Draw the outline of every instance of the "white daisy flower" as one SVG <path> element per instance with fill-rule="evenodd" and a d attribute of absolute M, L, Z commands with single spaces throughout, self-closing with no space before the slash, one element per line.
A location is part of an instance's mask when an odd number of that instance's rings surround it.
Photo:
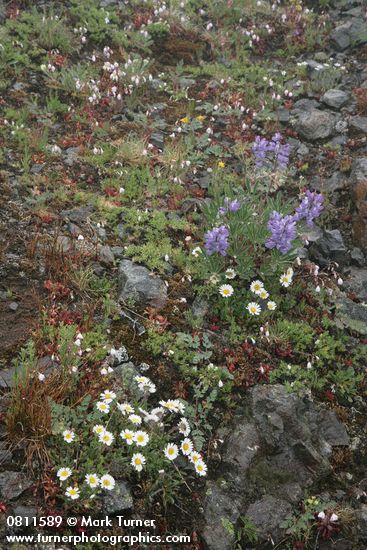
<path fill-rule="evenodd" d="M 112 402 L 116 397 L 116 394 L 113 392 L 109 390 L 105 390 L 105 391 L 101 393 L 100 397 L 103 402 L 108 404 Z"/>
<path fill-rule="evenodd" d="M 259 297 L 264 300 L 265 300 L 269 297 L 269 293 L 264 289 L 263 288 L 259 294 Z"/>
<path fill-rule="evenodd" d="M 114 489 L 115 485 L 115 480 L 111 475 L 107 474 L 104 474 L 100 479 L 99 483 L 102 488 L 110 491 Z"/>
<path fill-rule="evenodd" d="M 93 432 L 97 434 L 98 435 L 102 434 L 105 430 L 105 427 L 102 425 L 95 425 L 93 428 Z"/>
<path fill-rule="evenodd" d="M 182 418 L 179 423 L 178 425 L 178 429 L 180 433 L 184 435 L 186 437 L 190 434 L 191 430 L 188 420 L 186 418 Z"/>
<path fill-rule="evenodd" d="M 255 316 L 256 314 L 256 316 L 260 315 L 261 309 L 261 307 L 255 302 L 250 302 L 246 307 L 246 308 L 250 314 L 250 315 Z"/>
<path fill-rule="evenodd" d="M 100 442 L 108 446 L 112 446 L 111 445 L 114 440 L 114 437 L 112 433 L 106 430 L 104 432 L 99 435 L 99 442 Z"/>
<path fill-rule="evenodd" d="M 76 486 L 73 487 L 71 486 L 66 489 L 65 495 L 72 500 L 74 500 L 78 499 L 80 495 L 80 491 L 78 487 Z"/>
<path fill-rule="evenodd" d="M 200 460 L 202 460 L 202 458 L 201 454 L 195 451 L 194 451 L 190 454 L 189 459 L 190 461 L 195 464 Z"/>
<path fill-rule="evenodd" d="M 137 446 L 141 446 L 143 447 L 147 445 L 149 441 L 149 436 L 146 432 L 142 431 L 136 431 L 134 437 L 134 442 L 135 442 Z"/>
<path fill-rule="evenodd" d="M 97 475 L 98 474 L 86 474 L 85 479 L 87 484 L 90 488 L 94 488 L 98 487 L 100 481 Z"/>
<path fill-rule="evenodd" d="M 125 440 L 125 441 L 128 445 L 132 445 L 134 441 L 134 439 L 135 433 L 132 431 L 128 429 L 124 429 L 126 430 L 121 431 L 120 436 L 121 438 Z"/>
<path fill-rule="evenodd" d="M 117 407 L 124 416 L 126 416 L 126 414 L 130 414 L 134 413 L 134 408 L 128 403 L 121 403 L 123 404 L 118 403 L 117 406 Z"/>
<path fill-rule="evenodd" d="M 69 478 L 72 474 L 72 470 L 70 468 L 66 467 L 62 468 L 60 468 L 57 472 L 57 477 L 61 480 L 59 481 L 64 481 Z"/>
<path fill-rule="evenodd" d="M 264 288 L 264 286 L 263 282 L 259 280 L 256 280 L 252 282 L 250 286 L 250 291 L 257 295 L 259 295 Z"/>
<path fill-rule="evenodd" d="M 181 446 L 181 450 L 183 454 L 184 455 L 186 456 L 191 455 L 191 454 L 193 450 L 193 445 L 192 441 L 188 438 L 186 438 L 182 441 Z"/>
<path fill-rule="evenodd" d="M 138 385 L 139 389 L 142 391 L 147 391 L 150 393 L 155 393 L 156 391 L 156 386 L 148 377 L 142 376 L 137 376 L 134 378 Z"/>
<path fill-rule="evenodd" d="M 236 273 L 234 269 L 230 268 L 228 268 L 225 272 L 225 277 L 228 279 L 234 279 L 236 277 Z"/>
<path fill-rule="evenodd" d="M 179 453 L 179 451 L 177 445 L 172 443 L 170 443 L 165 447 L 164 452 L 164 453 L 166 457 L 167 458 L 172 461 L 172 460 L 176 459 Z"/>
<path fill-rule="evenodd" d="M 131 465 L 133 466 L 135 470 L 139 472 L 142 471 L 143 467 L 143 466 L 146 462 L 145 456 L 140 453 L 134 453 L 131 460 Z"/>
<path fill-rule="evenodd" d="M 108 413 L 110 409 L 109 404 L 103 401 L 100 401 L 96 403 L 96 408 L 101 412 L 105 414 L 107 414 Z"/>
<path fill-rule="evenodd" d="M 142 419 L 141 416 L 135 414 L 131 414 L 128 418 L 129 421 L 136 425 L 140 425 L 142 423 Z"/>
<path fill-rule="evenodd" d="M 284 287 L 286 287 L 286 288 L 290 286 L 292 282 L 292 276 L 287 273 L 283 273 L 285 274 L 282 274 L 279 280 L 280 284 Z"/>
<path fill-rule="evenodd" d="M 231 297 L 234 291 L 233 287 L 230 285 L 222 285 L 219 289 L 219 293 L 220 293 L 222 297 L 226 298 Z"/>
<path fill-rule="evenodd" d="M 201 458 L 194 463 L 196 473 L 200 476 L 206 476 L 207 474 L 207 466 Z"/>
<path fill-rule="evenodd" d="M 160 401 L 159 404 L 163 407 L 167 409 L 172 412 L 179 412 L 182 406 L 179 400 L 175 400 Z"/>
<path fill-rule="evenodd" d="M 268 303 L 267 301 L 267 306 L 268 310 L 273 311 L 275 310 L 277 306 L 275 302 L 273 301 L 269 301 Z"/>
<path fill-rule="evenodd" d="M 65 442 L 70 443 L 75 440 L 75 434 L 73 431 L 69 430 L 64 430 L 62 434 Z"/>

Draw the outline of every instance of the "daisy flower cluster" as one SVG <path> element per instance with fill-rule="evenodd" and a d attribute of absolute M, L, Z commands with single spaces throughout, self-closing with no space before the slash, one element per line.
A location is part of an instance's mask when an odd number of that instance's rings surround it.
<path fill-rule="evenodd" d="M 101 456 L 106 458 L 113 457 L 114 453 L 126 455 L 132 470 L 139 473 L 143 471 L 148 463 L 152 460 L 156 463 L 156 454 L 161 455 L 161 461 L 167 460 L 172 463 L 180 454 L 187 458 L 198 476 L 205 476 L 207 472 L 207 467 L 200 453 L 195 450 L 193 441 L 188 437 L 191 431 L 189 421 L 184 417 L 185 411 L 185 404 L 178 399 L 160 400 L 157 406 L 147 411 L 139 399 L 133 403 L 125 401 L 120 402 L 115 391 L 107 389 L 100 394 L 99 398 L 94 404 L 94 411 L 90 418 L 98 421 L 91 424 L 91 435 L 95 445 L 100 445 Z M 86 473 L 82 483 L 69 484 L 65 491 L 65 495 L 68 499 L 75 500 L 84 494 L 89 495 L 91 489 L 96 491 L 103 490 L 112 490 L 115 486 L 115 480 L 111 475 L 105 472 L 99 472 L 96 467 L 97 472 L 91 471 Z M 146 376 L 136 375 L 134 379 L 145 403 L 145 399 L 156 392 L 156 385 Z M 82 443 L 86 435 L 78 434 L 72 429 L 66 429 L 61 433 L 64 442 L 72 447 L 74 443 Z M 69 466 L 63 466 L 58 469 L 56 476 L 62 484 L 67 481 L 75 474 Z M 171 440 L 176 431 L 177 441 L 169 441 L 167 437 Z M 173 423 L 178 414 L 180 418 L 178 424 Z"/>
<path fill-rule="evenodd" d="M 265 302 L 266 300 L 266 306 L 269 311 L 274 311 L 277 306 L 276 302 L 269 300 L 269 293 L 265 288 L 263 282 L 259 280 L 254 280 L 250 286 L 250 290 L 254 295 L 258 297 Z M 252 316 L 257 316 L 261 314 L 262 309 L 260 304 L 256 301 L 250 301 L 246 307 L 248 313 Z"/>

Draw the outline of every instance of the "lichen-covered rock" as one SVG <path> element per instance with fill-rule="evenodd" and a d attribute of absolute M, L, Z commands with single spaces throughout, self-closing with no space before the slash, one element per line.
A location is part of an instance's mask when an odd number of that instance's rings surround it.
<path fill-rule="evenodd" d="M 294 127 L 301 137 L 310 141 L 314 141 L 331 137 L 335 133 L 336 120 L 335 115 L 329 112 L 316 109 L 313 109 L 301 112 Z"/>
<path fill-rule="evenodd" d="M 124 302 L 130 299 L 134 300 L 142 305 L 151 305 L 158 308 L 162 308 L 166 304 L 167 298 L 167 288 L 163 281 L 157 276 L 151 273 L 146 267 L 136 264 L 129 260 L 124 260 L 120 263 L 119 270 L 119 290 L 120 292 L 119 299 Z"/>
<path fill-rule="evenodd" d="M 337 89 L 330 89 L 321 97 L 321 101 L 330 107 L 335 109 L 339 109 L 347 103 L 350 98 L 350 94 L 341 90 Z"/>
<path fill-rule="evenodd" d="M 105 514 L 110 515 L 117 514 L 133 507 L 133 499 L 129 487 L 125 481 L 117 481 L 114 490 L 105 494 L 102 501 L 102 509 Z"/>

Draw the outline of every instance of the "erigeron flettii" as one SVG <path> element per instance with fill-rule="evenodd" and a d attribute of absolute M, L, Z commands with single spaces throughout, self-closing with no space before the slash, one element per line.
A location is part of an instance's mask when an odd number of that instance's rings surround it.
<path fill-rule="evenodd" d="M 100 393 L 99 398 L 94 405 L 94 418 L 100 418 L 103 423 L 94 423 L 90 428 L 90 432 L 101 447 L 101 453 L 105 449 L 121 448 L 128 456 L 132 470 L 139 473 L 143 473 L 146 466 L 151 459 L 151 447 L 156 450 L 157 440 L 162 441 L 162 437 L 165 433 L 166 441 L 161 448 L 161 460 L 166 460 L 170 463 L 174 463 L 179 455 L 186 457 L 198 476 L 205 476 L 207 472 L 207 467 L 201 454 L 195 450 L 194 442 L 190 437 L 191 429 L 189 421 L 185 416 L 185 405 L 180 399 L 169 399 L 159 401 L 159 406 L 148 410 L 138 402 L 119 402 L 118 392 L 108 388 Z M 68 482 L 68 486 L 65 491 L 65 496 L 72 501 L 85 496 L 91 498 L 90 490 L 113 490 L 115 483 L 114 478 L 105 472 L 94 471 L 84 474 L 83 480 L 77 480 L 78 473 L 67 465 L 63 465 L 57 469 L 56 475 L 60 483 Z M 76 442 L 83 442 L 83 435 L 70 428 L 62 432 L 62 437 L 65 443 L 72 449 Z M 143 393 L 152 394 L 155 390 L 155 384 L 147 377 L 138 375 L 135 379 Z M 121 425 L 120 432 L 116 433 L 116 424 L 111 423 L 111 419 Z M 180 415 L 177 422 L 176 415 Z M 117 410 L 118 416 L 114 415 Z"/>

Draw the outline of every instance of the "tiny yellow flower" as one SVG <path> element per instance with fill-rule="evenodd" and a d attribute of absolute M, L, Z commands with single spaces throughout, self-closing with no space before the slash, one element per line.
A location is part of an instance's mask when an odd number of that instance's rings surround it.
<path fill-rule="evenodd" d="M 225 163 L 222 161 L 218 161 L 217 166 L 219 167 L 217 168 L 223 169 L 225 167 Z"/>
<path fill-rule="evenodd" d="M 196 121 L 197 120 L 200 122 L 204 121 L 206 117 L 204 115 L 200 115 L 196 117 Z"/>
<path fill-rule="evenodd" d="M 185 124 L 189 123 L 189 119 L 188 117 L 184 117 L 180 119 L 180 122 L 184 124 Z"/>

